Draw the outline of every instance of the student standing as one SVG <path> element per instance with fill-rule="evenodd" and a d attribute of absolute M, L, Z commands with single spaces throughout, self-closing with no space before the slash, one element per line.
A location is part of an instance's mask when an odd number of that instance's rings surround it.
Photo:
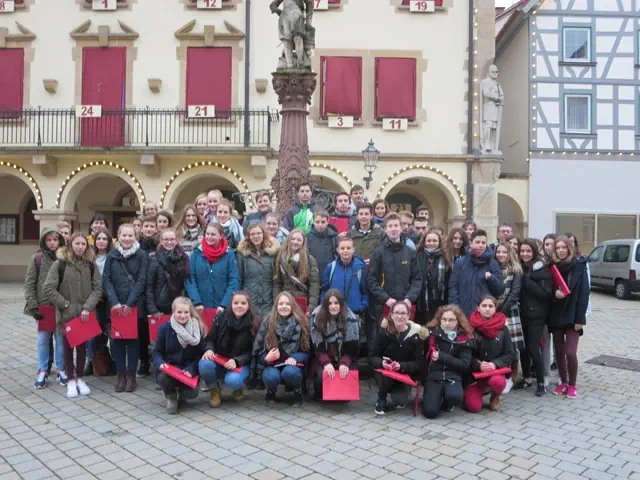
<path fill-rule="evenodd" d="M 90 222 L 89 233 L 88 240 L 90 245 L 93 245 L 95 240 L 95 236 L 98 230 L 102 228 L 108 228 L 106 217 L 102 214 L 97 213 L 93 216 Z"/>
<path fill-rule="evenodd" d="M 264 190 L 257 193 L 255 199 L 258 211 L 247 214 L 243 222 L 243 230 L 246 235 L 248 228 L 251 224 L 262 224 L 265 222 L 265 218 L 267 214 L 272 212 L 272 201 L 270 191 Z"/>
<path fill-rule="evenodd" d="M 189 205 L 184 208 L 182 216 L 175 228 L 178 245 L 182 247 L 182 248 L 189 257 L 194 249 L 201 243 L 204 236 L 204 232 L 205 226 L 203 218 L 199 215 L 196 209 L 193 206 Z"/>
<path fill-rule="evenodd" d="M 265 226 L 267 233 L 273 237 L 278 241 L 280 245 L 283 245 L 289 233 L 285 228 L 280 226 L 280 219 L 278 215 L 273 212 L 269 212 L 265 217 Z"/>
<path fill-rule="evenodd" d="M 440 306 L 447 304 L 448 294 L 448 283 L 450 272 L 450 267 L 446 251 L 443 240 L 438 232 L 432 230 L 427 233 L 422 242 L 418 245 L 417 252 L 417 258 L 421 273 L 422 279 L 422 290 L 418 298 L 417 305 L 417 314 L 422 323 L 424 324 L 431 320 L 435 315 Z"/>
<path fill-rule="evenodd" d="M 142 234 L 138 241 L 142 250 L 148 255 L 156 252 L 159 242 L 157 234 L 158 233 L 157 226 L 157 220 L 156 216 L 144 217 L 142 223 Z"/>
<path fill-rule="evenodd" d="M 223 198 L 222 192 L 216 189 L 208 192 L 207 197 L 207 202 L 208 206 L 207 211 L 204 217 L 205 222 L 207 225 L 216 221 L 216 214 L 218 205 Z"/>
<path fill-rule="evenodd" d="M 138 326 L 146 322 L 144 307 L 144 291 L 146 282 L 148 257 L 135 239 L 135 232 L 131 224 L 122 224 L 118 230 L 118 240 L 113 249 L 108 255 L 105 266 L 103 282 L 111 309 L 120 310 L 121 314 L 126 316 L 131 314 L 132 308 L 136 307 L 138 314 Z M 116 392 L 133 392 L 137 388 L 136 373 L 139 357 L 142 361 L 141 367 L 149 363 L 148 341 L 148 329 L 147 337 L 136 339 L 112 339 L 111 343 L 118 376 L 115 389 Z M 140 351 L 141 347 L 145 350 Z"/>
<path fill-rule="evenodd" d="M 161 210 L 156 216 L 156 221 L 157 231 L 160 232 L 167 228 L 173 227 L 175 220 L 172 213 L 166 210 Z"/>
<path fill-rule="evenodd" d="M 478 230 L 477 224 L 474 222 L 468 222 L 470 221 L 463 223 L 462 227 L 461 227 L 464 232 L 466 233 L 468 239 L 469 238 L 470 239 L 473 234 L 476 230 Z"/>
<path fill-rule="evenodd" d="M 338 231 L 334 225 L 329 224 L 329 214 L 324 211 L 317 211 L 314 216 L 314 221 L 313 226 L 307 237 L 307 246 L 309 253 L 317 262 L 319 271 L 323 272 L 328 264 L 334 261 L 337 255 L 336 252 L 338 241 Z"/>
<path fill-rule="evenodd" d="M 232 217 L 232 204 L 225 199 L 222 199 L 217 206 L 215 222 L 211 222 L 220 224 L 223 228 L 225 237 L 231 249 L 235 250 L 240 242 L 244 239 L 242 228 L 237 220 Z"/>
<path fill-rule="evenodd" d="M 350 195 L 346 192 L 340 192 L 335 195 L 334 215 L 329 222 L 333 222 L 335 218 L 336 219 L 346 219 L 347 223 L 347 227 L 345 231 L 347 231 L 355 224 L 356 218 L 355 214 L 351 211 L 351 202 Z"/>
<path fill-rule="evenodd" d="M 208 206 L 207 195 L 208 194 L 202 193 L 197 196 L 192 205 L 198 214 L 204 221 Z"/>
<path fill-rule="evenodd" d="M 102 296 L 103 291 L 101 275 L 94 263 L 95 255 L 89 244 L 87 237 L 82 232 L 77 232 L 71 235 L 68 246 L 58 252 L 58 259 L 50 268 L 43 287 L 43 293 L 50 303 L 56 306 L 57 333 L 64 336 L 65 324 L 79 315 L 84 323 L 88 321 L 90 312 L 94 311 Z M 67 398 L 75 398 L 79 394 L 85 396 L 90 394 L 90 390 L 83 378 L 86 358 L 86 343 L 71 348 L 65 335 L 64 344 L 64 362 L 66 375 L 69 380 L 67 386 Z M 74 376 L 74 350 L 76 354 L 76 367 Z"/>
<path fill-rule="evenodd" d="M 378 199 L 373 202 L 373 207 L 374 213 L 373 220 L 374 224 L 384 226 L 384 220 L 387 214 L 391 212 L 389 204 L 383 199 Z"/>
<path fill-rule="evenodd" d="M 356 215 L 358 206 L 362 203 L 366 202 L 364 188 L 357 184 L 350 188 L 350 215 Z"/>
<path fill-rule="evenodd" d="M 144 205 L 143 210 L 143 214 L 145 217 L 152 216 L 156 216 L 160 210 L 158 202 L 152 201 L 147 201 Z"/>
<path fill-rule="evenodd" d="M 310 232 L 313 224 L 314 218 L 313 214 L 315 210 L 315 206 L 312 200 L 312 191 L 310 183 L 300 183 L 297 192 L 298 201 L 291 208 L 284 218 L 283 225 L 286 230 L 291 231 L 294 229 L 301 229 L 305 235 Z"/>
<path fill-rule="evenodd" d="M 455 228 L 450 231 L 446 241 L 446 247 L 451 265 L 451 269 L 453 269 L 457 261 L 461 258 L 466 255 L 469 244 L 469 240 L 464 230 L 460 228 Z"/>
<path fill-rule="evenodd" d="M 368 265 L 374 250 L 381 244 L 384 233 L 383 229 L 380 225 L 373 223 L 373 206 L 369 203 L 360 203 L 357 207 L 357 220 L 349 232 L 349 236 L 353 239 L 355 249 L 361 259 Z"/>
<path fill-rule="evenodd" d="M 52 304 L 45 294 L 44 285 L 50 269 L 56 260 L 56 251 L 65 245 L 65 240 L 59 232 L 50 228 L 44 228 L 41 233 L 39 245 L 41 249 L 31 257 L 26 273 L 24 287 L 25 303 L 24 314 L 33 317 L 36 321 L 40 321 L 44 318 L 39 311 L 39 306 Z M 55 335 L 55 362 L 57 370 L 57 379 L 62 386 L 66 386 L 68 381 L 64 369 L 64 361 L 63 348 L 64 336 L 57 332 L 51 332 L 37 331 L 37 353 L 39 369 L 34 385 L 37 390 L 47 387 L 49 362 L 51 351 L 51 337 Z"/>

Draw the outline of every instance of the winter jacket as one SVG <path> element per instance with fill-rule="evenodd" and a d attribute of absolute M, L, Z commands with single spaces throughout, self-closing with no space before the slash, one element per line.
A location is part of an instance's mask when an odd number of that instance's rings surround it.
<path fill-rule="evenodd" d="M 184 282 L 188 276 L 189 262 L 188 257 L 181 247 L 176 247 L 172 254 L 163 249 L 150 257 L 148 263 L 148 268 L 145 292 L 145 301 L 148 315 L 152 315 L 157 313 L 168 314 L 172 314 L 172 304 L 176 297 L 184 296 Z M 173 265 L 178 269 L 179 273 L 177 277 L 173 279 L 174 283 L 181 285 L 180 291 L 169 292 L 169 282 L 170 274 L 163 265 L 170 261 L 173 256 Z"/>
<path fill-rule="evenodd" d="M 315 258 L 320 272 L 324 272 L 327 265 L 336 259 L 337 255 L 338 233 L 337 229 L 332 225 L 328 225 L 324 232 L 319 232 L 313 227 L 307 238 L 307 248 L 310 254 Z"/>
<path fill-rule="evenodd" d="M 546 325 L 553 294 L 553 286 L 551 273 L 547 265 L 540 261 L 531 266 L 523 265 L 524 273 L 522 280 L 520 295 L 520 311 L 521 321 L 523 326 L 540 325 Z"/>
<path fill-rule="evenodd" d="M 428 321 L 434 317 L 436 312 L 439 307 L 448 303 L 448 282 L 450 278 L 451 270 L 447 266 L 442 254 L 432 256 L 431 260 L 422 248 L 417 254 L 418 266 L 419 264 L 422 280 L 422 289 L 416 303 L 416 308 L 418 316 L 426 321 Z M 443 276 L 443 282 L 440 289 L 438 279 L 440 262 L 443 262 L 444 269 Z"/>
<path fill-rule="evenodd" d="M 501 296 L 505 288 L 502 278 L 502 274 L 497 261 L 492 258 L 492 253 L 487 250 L 481 256 L 487 263 L 480 265 L 474 265 L 472 262 L 472 256 L 468 255 L 458 259 L 451 275 L 449 283 L 449 303 L 459 305 L 468 317 L 477 307 L 477 304 L 480 298 L 486 295 L 491 295 L 497 298 Z M 490 272 L 491 276 L 487 281 L 485 278 L 485 272 Z"/>
<path fill-rule="evenodd" d="M 59 249 L 58 260 L 54 262 L 49 271 L 43 287 L 44 294 L 50 304 L 55 305 L 57 330 L 59 334 L 64 335 L 64 324 L 81 314 L 82 310 L 95 311 L 97 305 L 102 298 L 103 290 L 102 281 L 99 270 L 94 267 L 93 272 L 90 264 L 85 261 L 67 262 L 64 271 L 64 276 L 60 280 L 58 264 L 63 261 L 64 249 Z"/>
<path fill-rule="evenodd" d="M 226 253 L 213 264 L 206 259 L 202 251 L 202 244 L 193 253 L 190 258 L 190 274 L 184 285 L 188 296 L 194 305 L 201 305 L 207 308 L 229 307 L 232 295 L 241 286 L 236 257 L 232 249 L 228 248 Z"/>
<path fill-rule="evenodd" d="M 261 319 L 268 315 L 273 305 L 273 283 L 275 259 L 280 247 L 280 245 L 277 240 L 271 237 L 270 243 L 261 250 L 258 257 L 255 252 L 250 246 L 250 240 L 246 239 L 241 242 L 237 250 L 237 260 L 240 282 L 240 288 L 246 291 L 250 294 L 254 309 Z"/>
<path fill-rule="evenodd" d="M 125 259 L 117 249 L 110 250 L 105 265 L 103 280 L 105 290 L 110 307 L 119 304 L 138 308 L 138 316 L 144 318 L 144 292 L 146 283 L 148 259 L 147 255 L 140 247 L 134 254 Z"/>
<path fill-rule="evenodd" d="M 359 350 L 359 338 L 351 341 L 343 341 L 338 352 L 338 342 L 327 344 L 325 333 L 317 326 L 316 321 L 317 316 L 322 306 L 319 306 L 311 313 L 310 320 L 312 340 L 316 335 L 324 340 L 314 347 L 314 357 L 311 368 L 312 372 L 329 364 L 337 367 L 344 365 L 350 368 L 357 365 Z M 359 321 L 355 314 L 349 309 L 347 309 L 347 329 L 352 328 L 355 332 L 359 332 Z M 343 336 L 346 336 L 346 332 L 343 332 Z"/>
<path fill-rule="evenodd" d="M 356 222 L 349 232 L 349 236 L 353 239 L 356 253 L 361 259 L 366 260 L 372 256 L 374 250 L 381 244 L 384 232 L 381 226 L 372 223 L 371 229 L 367 235 L 363 234 L 360 230 L 360 226 L 358 222 Z"/>
<path fill-rule="evenodd" d="M 590 287 L 587 268 L 587 261 L 585 257 L 577 257 L 574 268 L 572 268 L 565 280 L 571 293 L 567 297 L 562 300 L 556 299 L 554 294 L 551 305 L 548 324 L 550 330 L 563 329 L 577 324 L 582 325 L 586 325 L 586 314 L 589 303 Z"/>
<path fill-rule="evenodd" d="M 468 338 L 460 333 L 453 342 L 446 336 L 441 328 L 437 327 L 431 331 L 429 338 L 429 346 L 433 345 L 439 356 L 437 361 L 431 361 L 431 347 L 426 353 L 426 361 L 428 368 L 426 379 L 436 381 L 447 381 L 462 382 L 463 377 L 469 370 L 472 358 L 472 353 L 471 346 L 468 342 Z"/>
<path fill-rule="evenodd" d="M 248 230 L 249 225 L 254 224 L 264 224 L 264 221 L 267 214 L 271 212 L 271 208 L 265 213 L 259 211 L 250 213 L 245 216 L 244 220 L 242 225 L 245 236 Z"/>
<path fill-rule="evenodd" d="M 402 302 L 406 298 L 415 304 L 422 288 L 422 280 L 415 250 L 409 249 L 402 240 L 396 243 L 385 237 L 381 245 L 374 250 L 369 265 L 369 270 L 367 278 L 370 295 L 370 304 L 369 309 L 374 319 L 378 319 L 382 317 L 384 305 L 390 297 Z"/>
<path fill-rule="evenodd" d="M 294 218 L 301 210 L 302 205 L 300 201 L 296 200 L 293 206 L 289 210 L 283 220 L 282 225 L 287 231 L 291 232 L 295 228 L 294 223 Z M 316 211 L 315 203 L 312 199 L 308 204 L 308 209 L 313 213 L 317 212 Z"/>
<path fill-rule="evenodd" d="M 471 371 L 477 372 L 481 371 L 480 366 L 480 362 L 484 361 L 494 363 L 497 368 L 501 368 L 510 367 L 517 358 L 517 354 L 514 349 L 508 327 L 505 325 L 496 338 L 488 338 L 477 331 L 474 337 L 470 342 L 472 350 Z"/>
<path fill-rule="evenodd" d="M 369 365 L 374 369 L 382 369 L 383 357 L 388 357 L 393 361 L 397 361 L 400 365 L 400 373 L 406 373 L 415 379 L 419 378 L 424 366 L 423 347 L 424 341 L 428 336 L 428 331 L 417 323 L 407 322 L 409 329 L 403 341 L 401 341 L 399 335 L 391 335 L 386 331 L 384 326 L 379 330 L 375 338 L 373 346 L 368 359 Z"/>
<path fill-rule="evenodd" d="M 64 239 L 58 231 L 52 228 L 44 228 L 41 233 L 39 244 L 41 248 L 31 258 L 29 262 L 25 278 L 24 289 L 25 301 L 24 314 L 31 316 L 38 314 L 38 306 L 51 303 L 45 295 L 43 289 L 48 273 L 51 267 L 56 260 L 56 252 L 47 250 L 45 240 L 47 235 L 53 233 L 57 234 L 59 241 L 59 246 L 62 247 L 65 245 Z"/>
<path fill-rule="evenodd" d="M 147 237 L 141 236 L 138 241 L 140 245 L 140 249 L 144 251 L 148 255 L 155 253 L 159 244 L 159 239 L 157 235 L 153 237 Z"/>
<path fill-rule="evenodd" d="M 167 363 L 180 369 L 189 372 L 193 376 L 198 375 L 198 363 L 204 352 L 204 337 L 201 338 L 201 342 L 196 346 L 189 345 L 185 348 L 179 343 L 177 335 L 171 325 L 171 322 L 167 322 L 160 327 L 153 354 L 153 361 L 157 372 L 162 364 Z"/>
<path fill-rule="evenodd" d="M 320 275 L 315 258 L 311 255 L 308 255 L 309 261 L 309 276 L 306 282 L 307 291 L 305 291 L 294 283 L 286 272 L 283 272 L 284 267 L 280 266 L 274 264 L 273 298 L 275 299 L 282 291 L 287 291 L 295 297 L 303 297 L 308 298 L 308 308 L 310 312 L 318 305 L 320 290 Z M 297 265 L 292 269 L 297 273 Z"/>
<path fill-rule="evenodd" d="M 241 319 L 237 319 L 231 310 L 227 309 L 217 315 L 212 328 L 206 338 L 205 346 L 205 350 L 211 350 L 215 353 L 228 358 L 235 360 L 238 366 L 248 365 L 251 359 L 253 344 L 253 336 L 252 331 L 253 323 L 253 319 L 250 312 L 244 315 Z"/>
<path fill-rule="evenodd" d="M 369 298 L 367 288 L 367 268 L 365 264 L 358 256 L 354 256 L 349 265 L 345 265 L 339 255 L 338 258 L 325 267 L 322 277 L 322 291 L 319 302 L 322 303 L 325 295 L 328 290 L 334 288 L 340 291 L 346 299 L 349 309 L 357 314 L 367 310 L 369 302 Z"/>

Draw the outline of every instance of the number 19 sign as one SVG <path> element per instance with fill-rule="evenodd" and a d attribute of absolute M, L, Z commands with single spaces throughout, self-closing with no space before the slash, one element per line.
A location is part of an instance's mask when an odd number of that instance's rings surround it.
<path fill-rule="evenodd" d="M 0 0 L 0 13 L 11 13 L 15 11 L 15 2 L 12 0 Z"/>
<path fill-rule="evenodd" d="M 102 105 L 77 105 L 76 108 L 76 116 L 80 118 L 101 118 L 101 113 Z"/>
<path fill-rule="evenodd" d="M 222 0 L 197 0 L 197 9 L 221 9 L 222 7 Z"/>
<path fill-rule="evenodd" d="M 417 13 L 430 13 L 435 12 L 435 4 L 434 0 L 410 0 L 410 12 Z"/>
<path fill-rule="evenodd" d="M 117 0 L 92 0 L 92 10 L 99 11 L 108 11 L 117 9 Z"/>

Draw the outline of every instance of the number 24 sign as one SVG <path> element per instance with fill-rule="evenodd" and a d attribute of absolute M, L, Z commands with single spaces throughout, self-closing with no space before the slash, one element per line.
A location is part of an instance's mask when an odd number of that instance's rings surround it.
<path fill-rule="evenodd" d="M 83 118 L 101 118 L 102 109 L 102 105 L 77 105 L 76 108 L 76 117 Z"/>

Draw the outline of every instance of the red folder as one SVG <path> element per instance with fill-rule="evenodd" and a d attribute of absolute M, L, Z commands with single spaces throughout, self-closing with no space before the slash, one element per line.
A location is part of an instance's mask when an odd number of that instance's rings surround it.
<path fill-rule="evenodd" d="M 79 316 L 74 318 L 65 324 L 65 335 L 67 340 L 72 348 L 82 344 L 101 334 L 102 334 L 102 329 L 99 324 L 95 315 L 95 312 L 90 312 L 88 323 L 84 324 Z"/>
<path fill-rule="evenodd" d="M 472 372 L 473 377 L 477 380 L 490 377 L 492 376 L 501 375 L 505 375 L 509 373 L 511 373 L 511 368 L 507 367 L 503 368 L 499 368 L 489 372 Z"/>
<path fill-rule="evenodd" d="M 418 384 L 408 375 L 403 373 L 395 372 L 385 369 L 375 369 L 375 373 L 376 372 L 380 373 L 385 376 L 393 379 L 407 385 L 415 387 Z"/>
<path fill-rule="evenodd" d="M 341 379 L 338 369 L 336 370 L 334 379 L 329 378 L 327 372 L 323 370 L 323 384 L 322 388 L 323 392 L 323 400 L 332 401 L 355 401 L 360 400 L 359 377 L 359 372 L 356 370 L 350 370 L 345 379 Z"/>
<path fill-rule="evenodd" d="M 551 265 L 550 269 L 551 271 L 554 288 L 560 289 L 562 293 L 567 297 L 571 292 L 556 265 Z"/>
<path fill-rule="evenodd" d="M 416 306 L 412 305 L 410 309 L 410 316 L 409 320 L 414 322 L 416 311 Z M 385 303 L 383 313 L 383 318 L 388 318 L 390 313 L 390 309 Z"/>
<path fill-rule="evenodd" d="M 224 367 L 224 366 L 230 359 L 221 355 L 217 354 L 214 354 L 214 362 Z M 242 371 L 242 368 L 238 366 L 237 368 L 231 370 L 234 372 L 239 373 L 243 372 Z"/>
<path fill-rule="evenodd" d="M 170 320 L 171 316 L 170 314 L 163 314 L 158 318 L 149 314 L 148 318 L 149 332 L 149 337 L 151 341 L 157 341 L 158 333 L 159 330 L 162 325 Z"/>
<path fill-rule="evenodd" d="M 308 310 L 308 299 L 305 297 L 295 297 L 296 302 L 302 310 L 302 311 L 306 316 L 306 314 Z"/>
<path fill-rule="evenodd" d="M 348 232 L 349 228 L 349 218 L 339 217 L 330 217 L 328 221 L 328 223 L 334 225 L 339 233 L 341 233 Z"/>
<path fill-rule="evenodd" d="M 170 364 L 165 364 L 168 366 L 162 369 L 163 372 L 187 386 L 192 389 L 195 389 L 198 384 L 199 378 L 198 376 L 190 377 L 186 376 L 182 370 Z"/>
<path fill-rule="evenodd" d="M 38 308 L 39 314 L 45 317 L 37 322 L 38 326 L 38 331 L 49 332 L 55 332 L 56 328 L 56 307 L 52 305 L 40 305 Z"/>
<path fill-rule="evenodd" d="M 120 314 L 118 310 L 114 309 L 111 310 L 111 338 L 114 340 L 121 340 L 138 339 L 138 327 L 137 306 L 131 309 L 130 315 L 125 316 Z"/>
<path fill-rule="evenodd" d="M 215 318 L 217 314 L 217 309 L 209 308 L 204 308 L 202 315 L 201 313 L 201 318 L 203 322 L 207 328 L 207 331 L 211 331 Z"/>

